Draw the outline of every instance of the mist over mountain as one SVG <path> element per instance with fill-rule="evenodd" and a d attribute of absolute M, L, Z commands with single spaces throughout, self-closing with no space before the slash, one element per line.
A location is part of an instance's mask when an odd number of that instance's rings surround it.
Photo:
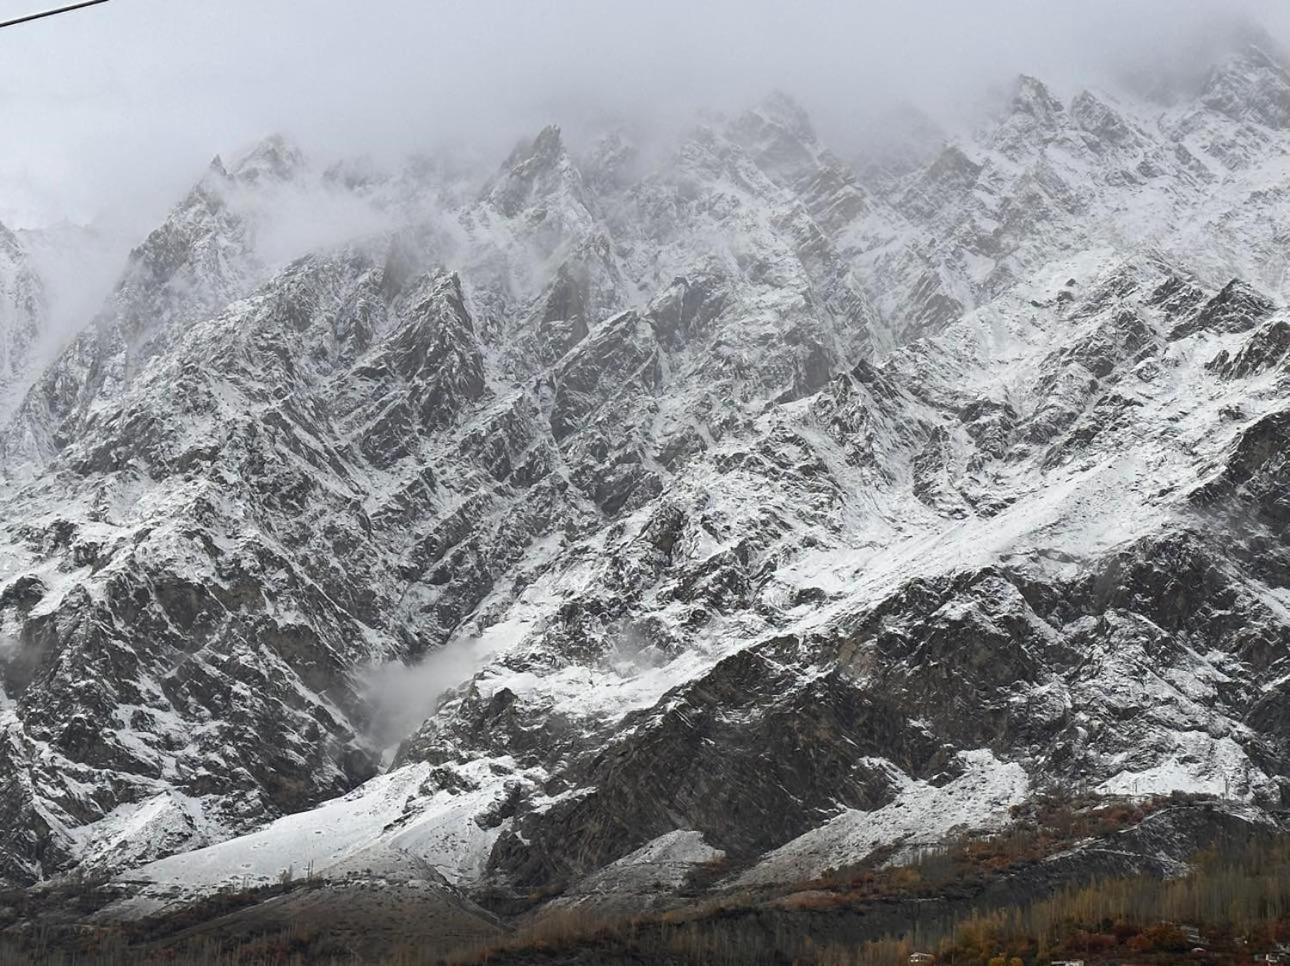
<path fill-rule="evenodd" d="M 1199 849 L 1276 839 L 1290 802 L 1290 63 L 1281 8 L 1179 4 L 835 6 L 623 10 L 604 4 L 355 7 L 233 4 L 198 10 L 120 0 L 39 26 L 3 67 L 11 123 L 30 133 L 0 167 L 0 879 L 0 937 L 249 937 L 302 922 L 351 931 L 371 962 L 413 941 L 435 956 L 561 916 L 667 914 L 710 900 L 781 916 L 843 869 L 881 879 L 939 849 L 1026 838 L 1025 861 L 993 868 L 980 896 L 1046 896 L 1099 875 L 1180 876 Z M 848 933 L 850 943 L 899 932 L 910 907 L 888 905 Z M 814 961 L 778 934 L 760 962 Z M 69 68 L 53 80 L 37 55 L 57 43 Z M 919 898 L 961 912 L 954 890 Z"/>

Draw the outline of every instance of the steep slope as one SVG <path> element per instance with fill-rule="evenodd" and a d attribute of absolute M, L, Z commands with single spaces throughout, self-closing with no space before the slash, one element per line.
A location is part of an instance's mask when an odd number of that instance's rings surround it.
<path fill-rule="evenodd" d="M 440 648 L 497 619 L 486 610 L 500 571 L 515 568 L 518 591 L 558 551 L 555 534 L 598 531 L 605 517 L 655 500 L 673 469 L 708 434 L 682 414 L 701 384 L 711 401 L 713 366 L 729 380 L 743 369 L 720 353 L 723 332 L 686 333 L 691 327 L 741 321 L 714 290 L 707 306 L 672 281 L 652 304 L 588 325 L 631 290 L 554 128 L 508 159 L 497 178 L 460 212 L 459 254 L 480 280 L 468 299 L 457 276 L 419 274 L 441 240 L 435 231 L 388 237 L 296 262 L 212 319 L 191 321 L 239 291 L 260 271 L 248 232 L 257 192 L 302 164 L 281 142 L 269 142 L 229 175 L 218 164 L 134 255 L 106 313 L 51 367 L 9 427 L 10 469 L 32 481 L 11 487 L 7 554 L 5 691 L 10 697 L 8 807 L 16 839 L 8 874 L 35 879 L 70 862 L 117 866 L 216 839 L 344 790 L 371 774 L 376 751 L 359 734 L 384 727 L 361 698 L 364 668 Z M 754 285 L 768 300 L 766 331 L 812 298 L 812 280 L 769 223 L 760 236 L 798 288 L 729 265 L 727 285 Z M 829 372 L 798 368 L 805 351 L 790 345 L 775 368 L 757 372 L 768 392 L 800 391 Z M 678 387 L 672 415 L 642 423 L 641 408 L 656 409 L 665 382 Z M 544 257 L 550 285 L 527 284 L 513 265 Z M 750 166 L 756 190 L 785 205 L 781 192 Z M 702 347 L 675 377 L 668 359 L 689 360 L 687 337 Z M 747 195 L 752 217 L 769 219 L 763 198 Z M 678 250 L 677 265 L 712 258 Z"/>
<path fill-rule="evenodd" d="M 135 915 L 239 881 L 273 882 L 288 865 L 340 883 L 365 874 L 426 883 L 451 906 L 463 891 L 506 911 L 560 889 L 591 896 L 660 875 L 675 889 L 720 858 L 727 882 L 770 883 L 1006 820 L 1007 809 L 1053 787 L 1113 796 L 1195 790 L 1271 811 L 1287 800 L 1290 736 L 1283 711 L 1290 643 L 1290 560 L 1285 541 L 1290 378 L 1282 246 L 1286 209 L 1284 69 L 1253 48 L 1219 67 L 1198 95 L 1167 107 L 1082 93 L 1066 104 L 1028 77 L 993 124 L 906 174 L 891 169 L 868 187 L 819 141 L 804 113 L 785 96 L 689 130 L 651 167 L 615 132 L 577 161 L 557 127 L 546 127 L 471 190 L 423 163 L 393 175 L 338 168 L 318 177 L 287 143 L 272 138 L 231 170 L 218 163 L 134 254 L 106 309 L 45 372 L 0 434 L 0 680 L 3 684 L 0 878 L 30 884 L 76 867 L 120 875 Z M 287 261 L 265 253 L 277 196 L 317 188 L 380 216 L 380 229 Z"/>
<path fill-rule="evenodd" d="M 850 246 L 858 249 L 876 301 L 898 333 L 922 334 L 991 298 L 1054 258 L 1094 246 L 1155 247 L 1178 252 L 1215 283 L 1237 275 L 1284 298 L 1284 161 L 1288 129 L 1274 106 L 1290 97 L 1284 64 L 1252 44 L 1216 68 L 1196 98 L 1165 104 L 1085 90 L 1063 105 L 1038 78 L 1020 77 L 999 117 L 972 137 L 949 144 L 930 165 L 887 187 L 883 194 L 898 214 L 880 233 L 871 222 L 849 233 Z"/>
<path fill-rule="evenodd" d="M 1204 331 L 1170 342 L 1179 317 L 1161 298 L 1181 277 L 1156 255 L 1122 261 L 1097 253 L 1051 267 L 1046 276 L 876 368 L 864 363 L 820 395 L 765 416 L 758 433 L 712 447 L 657 510 L 642 509 L 562 554 L 476 645 L 488 662 L 466 686 L 450 692 L 400 753 L 389 779 L 351 798 L 354 808 L 387 810 L 401 819 L 351 823 L 309 813 L 203 853 L 212 884 L 254 863 L 267 880 L 286 851 L 323 874 L 412 852 L 459 886 L 494 891 L 570 882 L 682 830 L 699 836 L 689 853 L 696 868 L 718 849 L 737 870 L 774 851 L 745 881 L 811 875 L 886 847 L 922 827 L 879 818 L 903 806 L 918 814 L 943 792 L 956 802 L 945 827 L 984 825 L 1045 785 L 1134 794 L 1184 789 L 1277 806 L 1286 773 L 1284 738 L 1266 723 L 1287 655 L 1285 554 L 1266 552 L 1276 530 L 1230 528 L 1226 516 L 1279 489 L 1236 485 L 1214 495 L 1233 472 L 1276 475 L 1278 464 L 1243 467 L 1285 404 L 1283 372 L 1241 385 L 1209 363 L 1252 335 Z M 140 871 L 152 900 L 191 888 L 189 862 L 176 859 Z M 1182 312 L 1203 317 L 1222 293 Z M 1059 301 L 1071 277 L 1083 295 Z"/>
<path fill-rule="evenodd" d="M 30 255 L 15 234 L 0 224 L 0 417 L 7 415 L 22 392 L 33 360 L 32 356 L 46 322 L 47 309 L 44 285 L 32 263 Z"/>

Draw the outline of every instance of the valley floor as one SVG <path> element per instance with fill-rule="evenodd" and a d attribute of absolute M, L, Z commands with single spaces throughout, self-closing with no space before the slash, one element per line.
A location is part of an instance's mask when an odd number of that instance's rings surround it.
<path fill-rule="evenodd" d="M 816 880 L 771 888 L 726 888 L 696 880 L 671 907 L 642 914 L 544 897 L 529 912 L 504 918 L 478 907 L 450 906 L 439 893 L 374 879 L 335 883 L 300 881 L 218 895 L 181 911 L 131 923 L 107 923 L 93 914 L 112 900 L 110 885 L 71 881 L 43 891 L 3 896 L 3 914 L 24 923 L 0 933 L 0 963 L 79 966 L 367 963 L 398 966 L 675 964 L 817 964 L 821 966 L 894 966 L 925 950 L 939 963 L 1036 966 L 1070 960 L 1098 963 L 1249 963 L 1258 955 L 1282 956 L 1290 939 L 1290 836 L 1277 826 L 1248 822 L 1237 809 L 1205 797 L 1176 795 L 1154 800 L 1043 801 L 1019 810 L 1007 832 L 964 837 L 903 866 L 880 862 L 832 870 Z M 1143 872 L 1145 859 L 1166 860 L 1170 847 L 1191 849 L 1187 871 L 1176 876 Z M 722 869 L 707 872 L 718 883 Z"/>

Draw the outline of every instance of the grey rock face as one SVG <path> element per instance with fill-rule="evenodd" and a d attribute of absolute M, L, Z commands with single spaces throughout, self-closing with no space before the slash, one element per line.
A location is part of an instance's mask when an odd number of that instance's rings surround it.
<path fill-rule="evenodd" d="M 37 380 L 0 433 L 5 485 L 0 495 L 0 878 L 27 884 L 82 866 L 184 891 L 215 888 L 224 872 L 273 879 L 282 849 L 322 870 L 416 858 L 457 888 L 514 901 L 551 886 L 636 880 L 653 855 L 680 869 L 721 855 L 734 875 L 802 846 L 844 864 L 869 854 L 837 829 L 871 819 L 870 851 L 904 840 L 901 813 L 957 796 L 955 822 L 988 826 L 1031 793 L 1055 785 L 1120 795 L 1185 787 L 1271 809 L 1286 800 L 1290 769 L 1281 694 L 1290 657 L 1286 351 L 1276 227 L 1290 193 L 1266 175 L 1290 144 L 1270 114 L 1234 111 L 1222 91 L 1268 90 L 1271 67 L 1238 59 L 1229 80 L 1164 113 L 1089 92 L 1064 105 L 1039 81 L 1023 77 L 1001 115 L 977 135 L 868 183 L 823 146 L 802 110 L 784 96 L 687 132 L 668 152 L 639 152 L 617 131 L 582 155 L 552 126 L 521 145 L 482 186 L 455 182 L 445 161 L 391 175 L 335 169 L 315 180 L 307 159 L 275 138 L 229 169 L 218 163 L 134 253 L 108 305 Z M 392 214 L 388 231 L 275 263 L 256 244 L 274 191 L 336 191 Z M 205 879 L 170 855 L 202 847 Z"/>
<path fill-rule="evenodd" d="M 1275 305 L 1238 279 L 1232 281 L 1204 305 L 1194 317 L 1176 328 L 1170 338 L 1181 338 L 1199 331 L 1226 333 L 1243 332 L 1253 328 L 1270 315 L 1275 310 Z"/>
<path fill-rule="evenodd" d="M 33 363 L 32 354 L 46 324 L 47 308 L 44 284 L 31 263 L 30 256 L 15 234 L 0 224 L 0 402 L 5 407 L 0 412 L 7 412 L 12 404 L 11 397 L 22 389 L 27 368 Z"/>
<path fill-rule="evenodd" d="M 1259 47 L 1252 45 L 1246 49 L 1243 56 L 1235 62 L 1215 70 L 1203 91 L 1202 104 L 1233 119 L 1248 119 L 1271 128 L 1283 128 L 1290 124 L 1290 75 L 1285 64 Z"/>

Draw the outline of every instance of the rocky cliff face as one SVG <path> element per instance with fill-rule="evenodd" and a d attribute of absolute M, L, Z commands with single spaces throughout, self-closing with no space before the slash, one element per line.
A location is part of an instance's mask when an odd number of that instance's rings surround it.
<path fill-rule="evenodd" d="M 41 336 L 47 317 L 46 295 L 43 282 L 32 264 L 31 256 L 17 236 L 0 224 L 0 413 L 7 413 L 25 388 L 24 379 L 33 362 L 33 351 Z"/>
<path fill-rule="evenodd" d="M 500 901 L 556 886 L 599 895 L 657 865 L 675 885 L 716 857 L 745 882 L 808 876 L 910 839 L 1005 821 L 1008 807 L 1052 786 L 1114 795 L 1191 789 L 1275 810 L 1290 798 L 1290 722 L 1285 714 L 1290 632 L 1290 351 L 1284 269 L 1290 88 L 1283 64 L 1253 47 L 1220 66 L 1197 97 L 1167 106 L 1084 91 L 1067 103 L 1026 77 L 991 126 L 931 156 L 854 171 L 821 144 L 803 110 L 781 95 L 738 117 L 693 128 L 653 166 L 618 132 L 572 154 L 558 128 L 545 128 L 470 192 L 426 163 L 394 175 L 319 172 L 280 138 L 228 168 L 219 160 L 131 258 L 106 307 L 36 379 L 0 432 L 0 880 L 28 884 L 77 868 L 125 876 L 139 892 L 131 909 L 308 864 L 323 876 L 427 864 L 450 886 Z M 381 216 L 382 230 L 276 262 L 265 242 L 284 196 L 339 199 Z M 38 293 L 0 289 L 35 319 Z"/>

